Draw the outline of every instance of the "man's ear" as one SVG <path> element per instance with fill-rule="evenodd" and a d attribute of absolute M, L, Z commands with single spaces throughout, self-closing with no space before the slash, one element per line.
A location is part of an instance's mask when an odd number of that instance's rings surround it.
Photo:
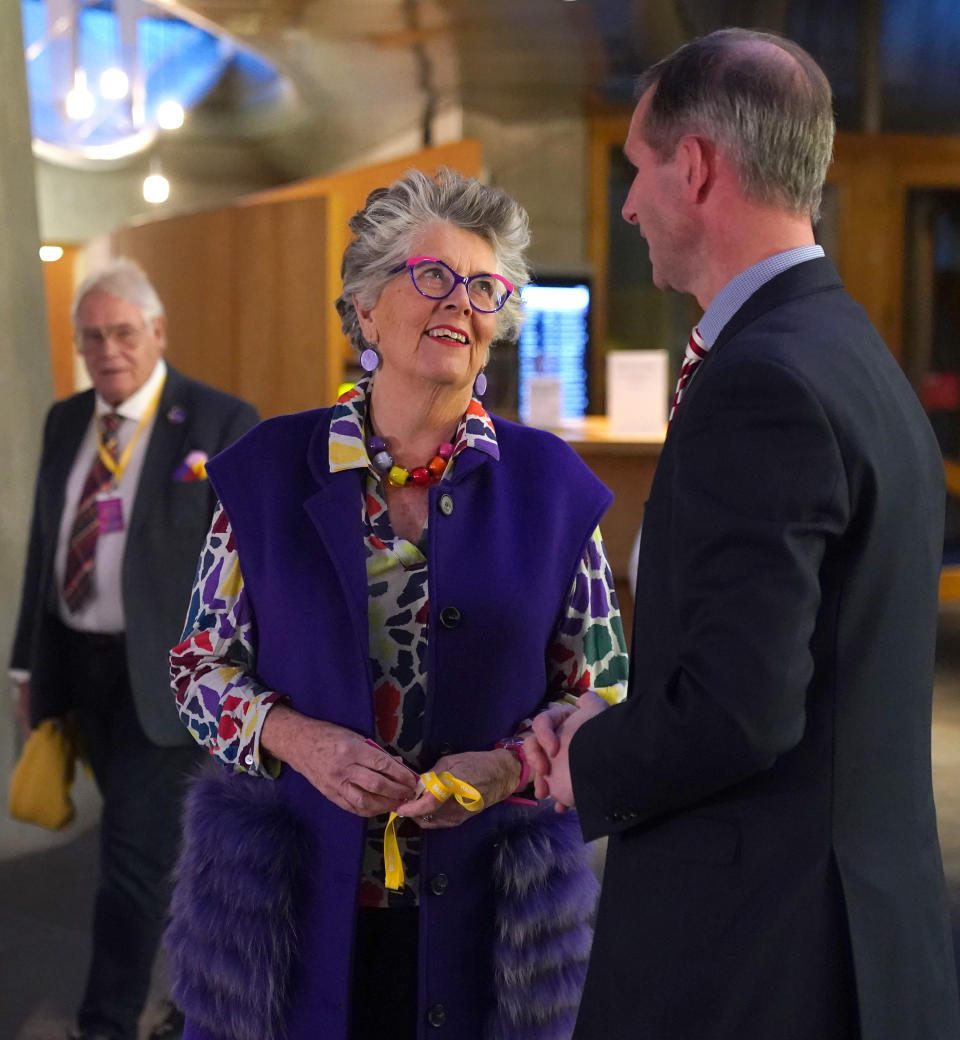
<path fill-rule="evenodd" d="M 153 317 L 151 321 L 152 330 L 154 337 L 160 341 L 163 350 L 165 350 L 167 345 L 166 334 L 166 319 L 164 315 Z"/>
<path fill-rule="evenodd" d="M 692 134 L 682 137 L 677 147 L 677 158 L 689 198 L 697 204 L 705 201 L 716 181 L 718 156 L 716 149 L 712 142 L 704 138 Z"/>

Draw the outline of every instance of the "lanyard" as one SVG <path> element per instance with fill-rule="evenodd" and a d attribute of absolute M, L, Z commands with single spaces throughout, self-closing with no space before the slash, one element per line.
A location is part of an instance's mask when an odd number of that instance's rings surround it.
<path fill-rule="evenodd" d="M 479 791 L 467 783 L 454 777 L 448 770 L 438 775 L 431 770 L 421 775 L 423 785 L 439 802 L 444 802 L 453 795 L 461 806 L 469 812 L 478 812 L 484 808 L 483 798 Z M 391 813 L 388 822 L 384 837 L 385 883 L 387 888 L 396 891 L 402 890 L 404 883 L 404 871 L 396 834 L 397 813 Z"/>
<path fill-rule="evenodd" d="M 128 466 L 135 446 L 146 427 L 152 419 L 158 407 L 164 384 L 161 383 L 142 416 L 130 440 L 127 444 L 119 459 L 115 460 L 104 444 L 102 430 L 98 430 L 98 454 L 101 461 L 112 475 L 114 486 L 119 485 Z"/>

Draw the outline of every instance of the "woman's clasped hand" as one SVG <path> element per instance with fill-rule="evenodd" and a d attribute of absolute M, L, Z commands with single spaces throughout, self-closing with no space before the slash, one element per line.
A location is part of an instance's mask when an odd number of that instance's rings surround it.
<path fill-rule="evenodd" d="M 277 756 L 299 772 L 323 795 L 346 811 L 368 818 L 396 810 L 399 805 L 414 796 L 419 776 L 399 760 L 352 730 L 324 721 L 307 718 L 282 705 L 277 705 L 265 720 L 262 741 Z"/>
<path fill-rule="evenodd" d="M 508 751 L 497 749 L 492 751 L 459 753 L 441 757 L 431 771 L 441 777 L 445 772 L 476 790 L 481 797 L 483 807 L 489 807 L 511 796 L 516 788 L 520 775 L 520 763 Z M 441 802 L 427 790 L 419 797 L 401 805 L 395 810 L 400 816 L 411 817 L 424 828 L 447 828 L 459 826 L 474 814 L 452 795 Z"/>

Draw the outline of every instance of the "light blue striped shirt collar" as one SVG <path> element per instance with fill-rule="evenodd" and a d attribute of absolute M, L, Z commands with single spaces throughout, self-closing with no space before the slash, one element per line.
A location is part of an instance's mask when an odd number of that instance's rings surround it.
<path fill-rule="evenodd" d="M 809 245 L 790 249 L 767 258 L 741 272 L 728 282 L 716 295 L 710 303 L 697 326 L 706 347 L 711 348 L 725 325 L 749 298 L 763 285 L 782 272 L 803 262 L 825 256 L 824 251 L 820 245 Z"/>

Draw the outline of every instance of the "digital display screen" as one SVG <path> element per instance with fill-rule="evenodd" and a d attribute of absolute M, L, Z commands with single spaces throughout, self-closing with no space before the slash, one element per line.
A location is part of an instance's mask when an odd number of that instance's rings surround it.
<path fill-rule="evenodd" d="M 552 377 L 560 382 L 560 413 L 562 418 L 579 418 L 586 415 L 588 407 L 588 366 L 590 287 L 587 279 L 563 279 L 541 278 L 525 286 L 521 294 L 526 316 L 518 344 L 518 407 L 521 420 L 528 421 L 530 410 L 530 380 L 539 377 Z"/>

